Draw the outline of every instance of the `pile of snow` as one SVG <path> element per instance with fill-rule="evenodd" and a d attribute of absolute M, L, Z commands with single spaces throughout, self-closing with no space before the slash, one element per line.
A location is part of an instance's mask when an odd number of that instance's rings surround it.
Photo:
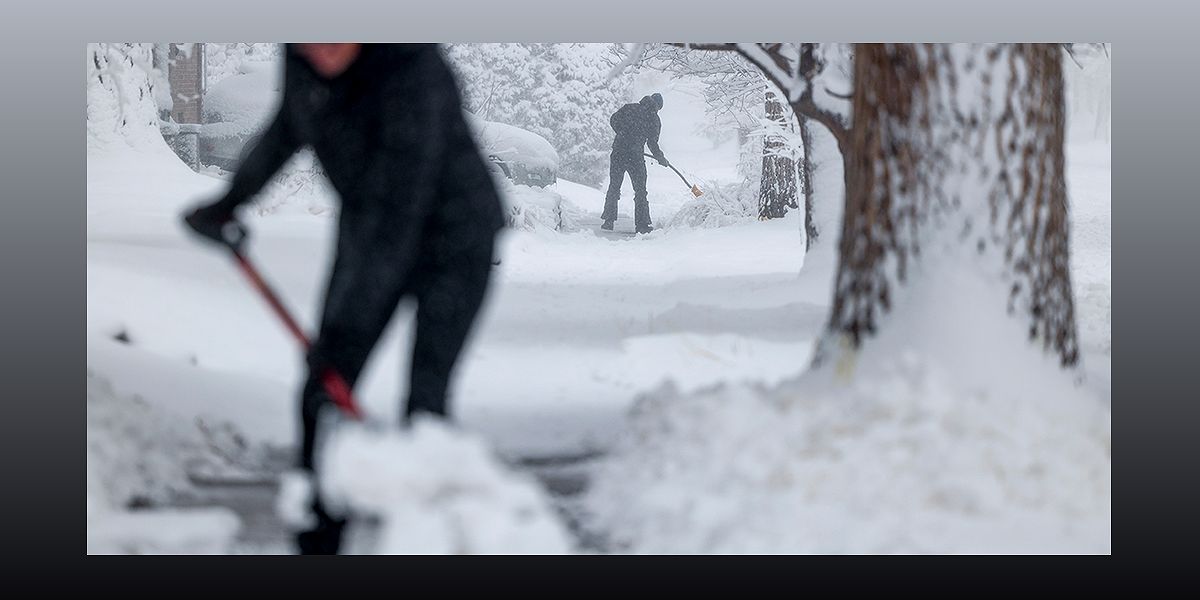
<path fill-rule="evenodd" d="M 570 538 L 538 483 L 528 475 L 517 473 L 503 466 L 479 439 L 460 433 L 432 420 L 418 419 L 408 432 L 377 433 L 351 424 L 340 425 L 324 442 L 319 459 L 320 486 L 332 509 L 378 517 L 383 522 L 376 552 L 386 554 L 541 554 L 564 553 L 571 551 Z"/>
<path fill-rule="evenodd" d="M 580 228 L 579 221 L 585 216 L 585 212 L 558 193 L 546 188 L 516 184 L 501 174 L 496 173 L 493 179 L 502 199 L 505 209 L 507 224 L 510 228 L 524 231 L 549 230 L 563 232 L 576 232 Z"/>
<path fill-rule="evenodd" d="M 857 351 L 775 387 L 727 385 L 684 396 L 669 386 L 640 399 L 630 417 L 630 429 L 595 479 L 588 503 L 597 527 L 612 534 L 619 549 L 641 553 L 1039 553 L 1111 551 L 1111 415 L 1108 408 L 1059 369 L 1055 359 L 1032 349 L 1019 322 L 1004 315 L 1004 287 L 969 269 L 951 270 L 903 293 L 880 334 Z"/>
<path fill-rule="evenodd" d="M 747 222 L 756 219 L 758 212 L 756 187 L 751 180 L 730 184 L 725 184 L 714 181 L 696 182 L 704 194 L 686 202 L 682 205 L 666 225 L 666 229 L 691 228 L 715 228 Z"/>
<path fill-rule="evenodd" d="M 169 501 L 172 495 L 190 489 L 184 466 L 188 458 L 202 452 L 203 441 L 195 430 L 165 416 L 137 397 L 117 397 L 108 383 L 89 372 L 87 376 L 86 459 L 87 553 L 219 553 L 227 551 L 240 526 L 239 520 L 231 511 L 219 508 L 191 509 L 150 509 L 145 507 Z"/>

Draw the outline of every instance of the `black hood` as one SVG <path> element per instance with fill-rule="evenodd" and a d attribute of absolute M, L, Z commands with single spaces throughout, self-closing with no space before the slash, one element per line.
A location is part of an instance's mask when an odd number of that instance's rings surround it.
<path fill-rule="evenodd" d="M 638 103 L 657 112 L 663 107 L 663 99 L 662 95 L 658 93 L 654 93 L 643 97 Z"/>

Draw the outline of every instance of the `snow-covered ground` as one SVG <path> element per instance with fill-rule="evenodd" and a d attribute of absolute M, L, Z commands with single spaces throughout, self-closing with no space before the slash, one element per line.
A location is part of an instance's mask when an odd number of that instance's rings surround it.
<path fill-rule="evenodd" d="M 654 450 L 654 441 L 630 445 L 628 412 L 639 397 L 660 399 L 645 405 L 700 428 L 731 432 L 683 460 L 716 459 L 733 444 L 792 430 L 798 438 L 760 446 L 762 478 L 749 480 L 757 496 L 715 493 L 695 517 L 715 524 L 740 523 L 728 511 L 762 511 L 739 535 L 687 533 L 693 521 L 654 520 L 640 531 L 622 531 L 633 551 L 1003 551 L 1017 547 L 1052 514 L 1083 512 L 1093 525 L 1109 500 L 1064 490 L 1082 470 L 1104 470 L 1090 483 L 1107 493 L 1107 456 L 1096 458 L 1095 421 L 1045 428 L 1028 389 L 993 397 L 954 387 L 953 378 L 917 357 L 887 366 L 855 405 L 889 426 L 822 438 L 819 424 L 852 429 L 856 408 L 844 408 L 821 382 L 803 410 L 772 420 L 753 410 L 744 422 L 722 420 L 741 412 L 709 387 L 723 383 L 752 405 L 766 397 L 758 389 L 796 389 L 828 310 L 836 228 L 828 226 L 814 254 L 804 257 L 800 215 L 711 229 L 672 229 L 636 237 L 597 234 L 604 191 L 561 180 L 546 190 L 517 187 L 519 194 L 577 207 L 578 227 L 508 229 L 501 238 L 493 288 L 456 376 L 452 401 L 457 423 L 510 459 L 578 456 L 628 448 Z M 296 441 L 295 397 L 302 370 L 300 352 L 223 254 L 186 236 L 178 220 L 184 208 L 222 192 L 223 178 L 191 172 L 161 145 L 136 150 L 117 145 L 87 152 L 87 342 L 89 445 L 95 397 L 137 399 L 163 422 L 200 431 L 201 445 L 227 451 L 266 445 L 287 449 Z M 1072 263 L 1087 383 L 1058 414 L 1106 418 L 1111 376 L 1111 241 L 1110 156 L 1108 143 L 1072 143 L 1067 154 L 1072 217 Z M 303 322 L 312 328 L 329 266 L 334 212 L 306 210 L 247 211 L 251 254 Z M 702 108 L 694 90 L 653 81 L 665 91 L 663 150 L 691 178 L 734 182 L 737 157 L 733 145 L 716 147 L 692 130 Z M 886 514 L 855 523 L 852 509 L 787 511 L 807 496 L 800 486 L 771 498 L 772 476 L 805 483 L 834 476 L 836 484 L 822 501 L 887 502 L 921 482 L 925 458 L 967 449 L 941 478 L 943 495 L 914 509 L 911 523 Z M 405 390 L 411 307 L 404 307 L 371 359 L 358 393 L 368 412 L 382 419 L 396 419 Z M 648 161 L 651 214 L 657 224 L 669 220 L 692 196 L 674 173 Z M 1043 477 L 1067 477 L 1047 485 L 1010 489 L 982 474 L 964 483 L 954 476 L 1018 466 L 993 456 L 1014 451 Z M 657 475 L 630 469 L 627 481 L 646 485 L 643 520 L 666 513 L 678 499 L 651 485 Z M 1089 529 L 1053 538 L 1046 550 L 1108 550 L 1108 532 Z M 827 162 L 818 171 L 818 201 L 833 202 L 839 195 L 840 170 Z M 846 472 L 864 457 L 836 457 L 853 447 L 888 458 L 873 472 Z M 617 230 L 632 230 L 632 190 L 626 181 Z M 295 197 L 299 205 L 333 204 L 316 187 Z M 93 546 L 92 452 L 89 448 L 89 551 Z M 943 418 L 927 416 L 965 398 L 979 400 Z M 775 538 L 773 527 L 793 525 L 798 518 L 812 525 Z M 993 519 L 955 520 L 955 510 L 1000 515 Z M 600 497 L 625 498 L 628 490 L 603 484 Z M 807 453 L 831 454 L 824 462 L 789 461 Z M 840 527 L 847 528 L 845 543 L 823 543 Z M 933 527 L 934 534 L 904 538 L 914 526 Z M 128 493 L 112 493 L 103 505 L 127 503 Z M 635 417 L 632 431 L 645 433 L 651 420 Z M 890 384 L 897 390 L 889 401 L 874 393 Z M 899 465 L 892 489 L 885 465 Z M 210 517 L 232 536 L 226 516 Z M 1004 411 L 1004 398 L 1014 398 L 1015 413 Z M 1005 428 L 1033 428 L 1025 438 Z M 754 545 L 754 534 L 776 542 Z M 998 508 L 1007 498 L 1021 506 Z M 1105 407 L 1096 416 L 1087 402 Z M 999 535 L 1010 524 L 1018 533 Z"/>

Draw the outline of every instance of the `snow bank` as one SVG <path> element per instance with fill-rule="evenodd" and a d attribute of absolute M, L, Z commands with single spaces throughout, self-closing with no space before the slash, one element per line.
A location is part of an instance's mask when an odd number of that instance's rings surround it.
<path fill-rule="evenodd" d="M 629 416 L 629 431 L 597 476 L 588 501 L 597 529 L 611 532 L 620 549 L 641 553 L 844 553 L 1111 552 L 1111 414 L 1103 404 L 1077 387 L 1051 358 L 1031 349 L 1017 320 L 1003 317 L 1003 289 L 970 269 L 950 269 L 907 292 L 879 335 L 857 353 L 772 388 L 744 385 L 716 387 L 688 396 L 668 386 L 641 398 Z M 966 322 L 976 334 L 962 336 Z"/>
<path fill-rule="evenodd" d="M 153 509 L 141 508 L 167 501 L 171 495 L 190 488 L 184 466 L 188 456 L 196 454 L 203 443 L 194 430 L 164 416 L 136 397 L 126 398 L 116 396 L 107 382 L 88 373 L 87 379 L 86 455 L 87 553 L 219 553 L 227 551 L 240 526 L 238 518 L 231 512 L 223 508 L 181 509 Z"/>
<path fill-rule="evenodd" d="M 401 433 L 378 433 L 350 424 L 342 425 L 326 439 L 320 458 L 321 488 L 331 505 L 383 519 L 377 552 L 387 554 L 540 554 L 567 553 L 570 549 L 569 536 L 537 483 L 527 475 L 515 473 L 502 465 L 479 439 L 457 432 L 433 420 L 417 420 L 411 430 Z"/>

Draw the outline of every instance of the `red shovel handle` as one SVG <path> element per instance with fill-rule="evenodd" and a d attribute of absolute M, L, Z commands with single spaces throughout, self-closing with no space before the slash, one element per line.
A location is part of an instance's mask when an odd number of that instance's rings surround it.
<path fill-rule="evenodd" d="M 228 244 L 236 262 L 243 273 L 250 281 L 252 285 L 264 298 L 288 330 L 307 352 L 312 347 L 311 342 L 278 297 L 245 256 L 240 249 L 244 234 L 235 242 L 231 240 Z M 356 420 L 362 419 L 362 414 L 353 397 L 351 388 L 345 379 L 333 367 L 325 367 L 320 376 L 322 385 L 337 407 Z"/>

